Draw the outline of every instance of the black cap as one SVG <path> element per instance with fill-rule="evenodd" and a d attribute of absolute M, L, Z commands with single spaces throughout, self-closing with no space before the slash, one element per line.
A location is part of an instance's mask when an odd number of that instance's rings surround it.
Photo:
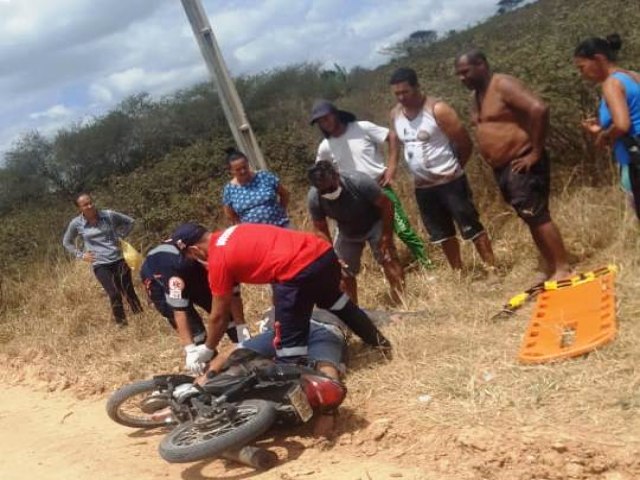
<path fill-rule="evenodd" d="M 176 246 L 181 252 L 194 245 L 200 241 L 207 231 L 207 229 L 201 225 L 193 223 L 185 223 L 176 228 L 167 242 Z"/>

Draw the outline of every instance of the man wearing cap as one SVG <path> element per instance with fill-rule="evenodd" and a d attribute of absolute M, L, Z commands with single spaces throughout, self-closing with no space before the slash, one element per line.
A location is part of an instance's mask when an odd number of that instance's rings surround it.
<path fill-rule="evenodd" d="M 254 224 L 239 224 L 222 231 L 210 232 L 200 225 L 189 223 L 181 225 L 173 234 L 171 241 L 184 254 L 191 258 L 207 262 L 209 283 L 213 296 L 214 304 L 208 323 L 208 335 L 205 344 L 198 347 L 199 361 L 209 361 L 213 356 L 227 325 L 226 316 L 229 312 L 234 285 L 241 283 L 258 284 L 272 284 L 276 323 L 276 358 L 285 361 L 296 361 L 307 356 L 308 348 L 309 323 L 314 305 L 329 310 L 339 318 L 369 345 L 390 349 L 390 343 L 378 330 L 367 315 L 340 291 L 341 267 L 330 243 L 312 233 L 292 231 L 268 225 Z"/>
<path fill-rule="evenodd" d="M 334 248 L 337 255 L 343 263 L 345 272 L 343 279 L 345 290 L 354 303 L 358 304 L 356 275 L 360 272 L 361 258 L 365 243 L 369 243 L 375 259 L 382 266 L 390 287 L 390 297 L 395 304 L 401 303 L 401 295 L 404 291 L 404 272 L 398 260 L 393 240 L 393 204 L 375 181 L 363 173 L 356 171 L 347 172 L 340 174 L 335 170 L 333 163 L 327 160 L 319 160 L 307 173 L 312 186 L 308 194 L 308 206 L 315 229 L 328 241 L 332 241 L 326 217 L 334 219 L 337 223 L 337 232 L 335 236 Z"/>
<path fill-rule="evenodd" d="M 181 344 L 184 348 L 186 357 L 186 368 L 195 374 L 200 373 L 204 365 L 198 361 L 197 345 L 203 344 L 206 338 L 206 331 L 201 317 L 195 307 L 196 305 L 209 313 L 212 308 L 212 296 L 208 285 L 207 272 L 204 266 L 196 261 L 182 256 L 176 246 L 170 243 L 164 242 L 149 251 L 141 268 L 140 275 L 149 299 L 157 310 L 177 332 Z M 238 287 L 234 291 L 231 307 L 234 324 L 227 329 L 227 335 L 235 343 L 249 337 L 249 332 L 244 320 L 242 304 Z"/>
<path fill-rule="evenodd" d="M 311 125 L 317 124 L 324 137 L 318 148 L 316 161 L 325 160 L 333 162 L 341 174 L 356 171 L 363 173 L 378 183 L 394 206 L 394 230 L 402 242 L 405 243 L 416 259 L 424 266 L 433 266 L 426 253 L 423 240 L 412 228 L 400 201 L 391 186 L 397 167 L 397 160 L 390 158 L 387 167 L 384 163 L 383 144 L 389 140 L 389 129 L 367 121 L 357 121 L 353 113 L 337 109 L 332 103 L 326 100 L 317 100 L 313 105 L 310 121 Z"/>

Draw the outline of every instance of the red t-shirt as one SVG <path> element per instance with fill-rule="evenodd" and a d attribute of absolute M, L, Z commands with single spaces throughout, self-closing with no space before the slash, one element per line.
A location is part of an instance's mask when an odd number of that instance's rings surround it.
<path fill-rule="evenodd" d="M 269 225 L 255 224 L 240 224 L 222 231 L 214 232 L 209 243 L 208 258 L 209 285 L 213 295 L 219 296 L 231 293 L 234 285 L 238 283 L 260 284 L 275 283 L 289 280 L 326 252 L 332 248 L 331 244 L 312 233 L 295 231 Z"/>

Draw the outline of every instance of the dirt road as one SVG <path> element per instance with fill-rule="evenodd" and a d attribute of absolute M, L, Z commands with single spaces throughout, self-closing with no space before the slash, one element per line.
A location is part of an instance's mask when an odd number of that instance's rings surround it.
<path fill-rule="evenodd" d="M 323 451 L 316 448 L 303 448 L 304 439 L 288 439 L 274 448 L 280 459 L 280 465 L 268 472 L 260 474 L 249 468 L 221 460 L 183 465 L 169 465 L 160 458 L 156 450 L 163 432 L 147 432 L 129 429 L 115 424 L 105 415 L 104 400 L 82 401 L 65 392 L 46 393 L 19 386 L 10 386 L 0 390 L 0 429 L 1 435 L 0 476 L 1 480 L 72 480 L 79 479 L 103 480 L 180 478 L 186 480 L 221 479 L 242 479 L 246 478 L 287 480 L 354 479 L 370 480 L 391 478 L 418 479 L 430 478 L 415 468 L 408 468 L 365 459 L 344 457 L 344 452 Z"/>

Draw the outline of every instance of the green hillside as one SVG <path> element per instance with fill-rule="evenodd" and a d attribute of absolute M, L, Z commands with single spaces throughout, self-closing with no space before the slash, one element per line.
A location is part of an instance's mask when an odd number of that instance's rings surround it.
<path fill-rule="evenodd" d="M 640 66 L 640 10 L 636 1 L 614 0 L 541 0 L 513 12 L 494 17 L 482 24 L 459 32 L 372 71 L 362 69 L 323 71 L 315 65 L 301 65 L 239 79 L 237 84 L 269 164 L 295 192 L 300 200 L 305 189 L 304 168 L 311 162 L 319 136 L 307 123 L 307 114 L 313 99 L 321 95 L 332 99 L 361 117 L 384 123 L 393 101 L 387 83 L 389 73 L 398 65 L 410 65 L 418 71 L 426 91 L 450 101 L 466 119 L 468 94 L 453 75 L 453 61 L 457 53 L 475 45 L 485 50 L 495 70 L 516 74 L 542 95 L 552 106 L 552 128 L 549 144 L 556 164 L 567 168 L 557 170 L 555 189 L 613 180 L 609 159 L 594 154 L 577 128 L 580 118 L 593 108 L 596 94 L 582 83 L 572 66 L 572 52 L 578 40 L 591 34 L 604 35 L 617 30 L 624 40 L 621 63 L 632 68 Z M 232 143 L 214 93 L 207 83 L 156 101 L 141 95 L 129 99 L 89 127 L 74 127 L 61 132 L 51 141 L 26 137 L 9 156 L 8 168 L 0 171 L 0 212 L 4 212 L 0 228 L 0 271 L 24 270 L 26 264 L 60 255 L 59 239 L 74 210 L 70 200 L 72 193 L 84 188 L 94 191 L 100 205 L 130 213 L 139 220 L 136 242 L 145 246 L 164 236 L 179 220 L 197 220 L 212 226 L 221 223 L 219 204 L 221 186 L 227 179 L 222 150 Z M 495 198 L 492 186 L 483 184 L 489 175 L 477 164 L 470 167 L 482 207 L 491 209 Z M 572 176 L 562 176 L 562 170 L 572 170 Z"/>

